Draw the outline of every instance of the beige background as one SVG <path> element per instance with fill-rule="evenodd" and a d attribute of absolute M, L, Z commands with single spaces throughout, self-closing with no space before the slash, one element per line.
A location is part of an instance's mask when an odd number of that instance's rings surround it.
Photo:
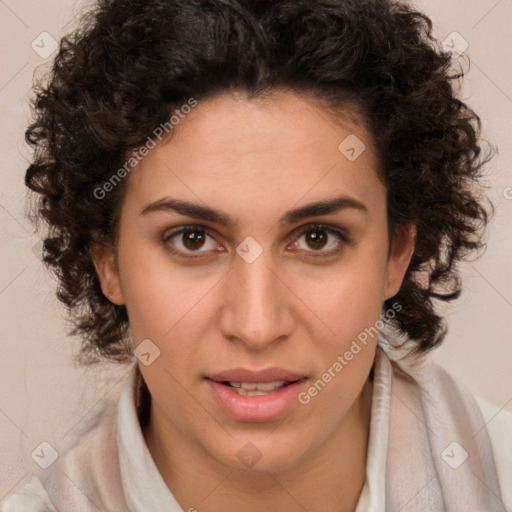
<path fill-rule="evenodd" d="M 37 259 L 38 241 L 29 222 L 24 218 L 25 192 L 23 181 L 28 155 L 23 135 L 29 115 L 28 102 L 32 77 L 35 70 L 45 70 L 51 58 L 43 58 L 31 48 L 31 43 L 46 38 L 43 50 L 49 48 L 50 39 L 41 32 L 47 32 L 56 40 L 71 28 L 69 23 L 78 4 L 70 0 L 24 1 L 0 0 L 2 69 L 0 77 L 1 135 L 0 241 L 2 262 L 0 276 L 1 350 L 0 371 L 0 497 L 28 480 L 28 473 L 40 469 L 31 458 L 32 451 L 45 440 L 60 452 L 87 421 L 109 400 L 117 400 L 127 369 L 109 367 L 84 370 L 72 367 L 70 356 L 76 349 L 76 341 L 67 337 L 64 315 L 54 296 L 54 284 Z M 489 232 L 489 247 L 484 256 L 477 261 L 464 265 L 465 290 L 461 299 L 449 309 L 449 333 L 443 347 L 432 356 L 477 394 L 498 406 L 512 411 L 512 345 L 510 332 L 512 315 L 512 173 L 511 121 L 512 117 L 512 44 L 510 28 L 512 21 L 512 0 L 420 0 L 415 4 L 428 13 L 434 22 L 438 36 L 442 41 L 456 30 L 469 44 L 468 53 L 473 61 L 461 95 L 481 114 L 485 137 L 499 148 L 499 154 L 489 169 L 490 195 L 497 208 L 495 220 Z"/>

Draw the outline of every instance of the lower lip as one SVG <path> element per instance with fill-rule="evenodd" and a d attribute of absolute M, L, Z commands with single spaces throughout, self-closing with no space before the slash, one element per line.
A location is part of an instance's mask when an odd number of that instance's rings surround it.
<path fill-rule="evenodd" d="M 304 386 L 306 379 L 302 379 L 279 389 L 279 390 L 267 395 L 247 396 L 240 395 L 230 387 L 221 383 L 208 379 L 206 379 L 217 401 L 221 408 L 226 414 L 239 421 L 252 422 L 260 422 L 271 421 L 277 419 L 288 411 L 296 400 L 299 393 L 300 393 Z"/>

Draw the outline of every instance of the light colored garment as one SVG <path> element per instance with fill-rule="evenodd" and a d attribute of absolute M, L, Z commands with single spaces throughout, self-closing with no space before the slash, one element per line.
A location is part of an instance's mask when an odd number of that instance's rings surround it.
<path fill-rule="evenodd" d="M 355 512 L 473 512 L 512 512 L 512 414 L 475 399 L 435 363 L 427 363 L 414 371 L 416 383 L 404 377 L 380 346 L 375 357 L 372 411 L 365 483 Z M 134 366 L 123 391 L 118 406 L 107 412 L 100 423 L 50 467 L 45 477 L 36 477 L 0 502 L 0 512 L 149 512 L 183 512 L 163 480 L 144 441 L 136 407 L 136 370 Z"/>

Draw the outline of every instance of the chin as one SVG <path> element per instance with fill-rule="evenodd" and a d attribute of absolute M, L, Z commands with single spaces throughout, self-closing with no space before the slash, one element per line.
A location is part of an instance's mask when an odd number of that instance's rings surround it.
<path fill-rule="evenodd" d="M 260 436 L 256 435 L 251 437 L 245 436 L 241 439 L 230 438 L 225 451 L 219 452 L 217 444 L 215 451 L 209 452 L 217 461 L 235 471 L 239 472 L 255 474 L 276 473 L 284 472 L 291 469 L 300 463 L 301 459 L 306 456 L 304 443 L 298 441 L 293 443 L 289 441 L 285 443 L 275 435 L 272 440 L 272 435 L 265 434 Z"/>

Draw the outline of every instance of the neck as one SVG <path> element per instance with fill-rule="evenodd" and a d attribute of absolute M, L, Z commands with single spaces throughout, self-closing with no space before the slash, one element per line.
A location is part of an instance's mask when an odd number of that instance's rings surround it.
<path fill-rule="evenodd" d="M 203 451 L 177 429 L 170 429 L 160 421 L 161 416 L 152 407 L 149 424 L 143 430 L 146 443 L 155 463 L 167 486 L 185 511 L 214 512 L 218 511 L 231 512 L 242 510 L 246 512 L 303 512 L 307 510 L 321 510 L 325 512 L 354 512 L 366 477 L 366 460 L 371 412 L 372 390 L 372 380 L 368 379 L 358 397 L 343 419 L 340 425 L 315 452 L 308 455 L 293 468 L 279 473 L 262 473 L 238 471 L 219 463 Z"/>

